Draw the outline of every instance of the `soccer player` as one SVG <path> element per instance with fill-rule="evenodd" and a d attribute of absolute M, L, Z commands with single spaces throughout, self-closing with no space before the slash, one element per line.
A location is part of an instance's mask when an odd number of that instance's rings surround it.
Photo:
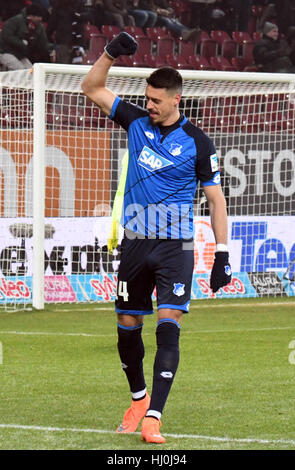
<path fill-rule="evenodd" d="M 227 244 L 227 215 L 225 199 L 220 184 L 220 176 L 216 151 L 212 142 L 201 129 L 194 126 L 179 110 L 182 88 L 182 78 L 178 71 L 170 67 L 163 67 L 154 71 L 147 80 L 146 93 L 146 109 L 122 100 L 106 87 L 107 73 L 118 56 L 135 54 L 137 43 L 129 34 L 122 32 L 106 45 L 104 52 L 89 71 L 82 83 L 82 90 L 103 112 L 128 132 L 129 159 L 125 187 L 122 221 L 125 230 L 118 276 L 117 297 L 115 306 L 118 317 L 118 350 L 123 369 L 126 374 L 132 396 L 132 406 L 125 412 L 122 423 L 116 430 L 120 433 L 135 432 L 142 420 L 141 434 L 144 441 L 154 443 L 164 443 L 166 438 L 160 433 L 161 417 L 178 366 L 180 325 L 182 314 L 188 313 L 194 260 L 193 253 L 193 201 L 198 181 L 202 184 L 209 206 L 212 226 L 217 247 L 209 284 L 214 292 L 231 281 L 231 274 Z M 144 348 L 142 332 L 144 315 L 153 314 L 152 295 L 155 285 L 157 290 L 157 308 L 158 312 L 156 332 L 157 349 L 154 362 L 152 392 L 150 397 L 147 391 L 143 369 Z"/>

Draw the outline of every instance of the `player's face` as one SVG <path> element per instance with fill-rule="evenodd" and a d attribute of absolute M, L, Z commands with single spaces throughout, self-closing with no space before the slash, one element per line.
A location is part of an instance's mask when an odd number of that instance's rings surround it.
<path fill-rule="evenodd" d="M 149 113 L 150 120 L 153 125 L 170 125 L 177 121 L 179 114 L 178 105 L 180 101 L 180 94 L 171 92 L 164 88 L 155 88 L 150 85 L 147 85 L 146 90 L 146 100 L 147 98 L 146 108 Z"/>

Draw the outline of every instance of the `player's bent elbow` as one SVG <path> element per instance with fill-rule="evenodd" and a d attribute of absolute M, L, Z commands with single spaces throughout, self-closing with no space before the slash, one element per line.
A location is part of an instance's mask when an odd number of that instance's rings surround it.
<path fill-rule="evenodd" d="M 86 80 L 82 82 L 81 87 L 82 90 L 85 95 L 92 101 L 101 109 L 104 110 L 105 106 L 104 94 L 104 90 L 103 88 L 93 87 Z"/>
<path fill-rule="evenodd" d="M 87 79 L 86 77 L 82 82 L 81 84 L 81 88 L 83 92 L 85 95 L 90 97 L 91 93 L 93 92 L 93 88 Z"/>

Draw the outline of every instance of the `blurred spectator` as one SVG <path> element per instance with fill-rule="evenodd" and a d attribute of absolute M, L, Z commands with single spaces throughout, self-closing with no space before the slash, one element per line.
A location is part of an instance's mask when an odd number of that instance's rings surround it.
<path fill-rule="evenodd" d="M 193 27 L 198 27 L 201 29 L 207 29 L 205 25 L 207 23 L 206 18 L 207 20 L 209 16 L 211 16 L 212 9 L 212 5 L 217 1 L 215 0 L 189 0 L 190 5 L 191 19 L 190 26 Z"/>
<path fill-rule="evenodd" d="M 155 5 L 153 0 L 135 0 L 134 6 L 135 8 L 131 13 L 135 18 L 136 23 L 137 21 L 137 26 L 141 27 L 145 29 L 148 27 L 154 27 L 156 24 L 158 17 L 156 10 Z M 141 17 L 144 12 L 145 20 L 139 20 L 138 13 L 139 11 Z M 142 26 L 139 26 L 141 22 Z M 134 13 L 136 13 L 135 17 Z"/>
<path fill-rule="evenodd" d="M 251 9 L 253 2 L 253 0 L 233 0 L 232 5 L 233 3 L 233 11 L 235 20 L 234 29 L 238 31 L 243 31 L 248 32 L 249 21 L 250 19 Z"/>
<path fill-rule="evenodd" d="M 135 22 L 134 17 L 130 15 L 127 9 L 127 0 L 103 0 L 104 8 L 104 17 L 106 24 L 117 26 L 123 31 L 125 26 L 135 26 Z"/>
<path fill-rule="evenodd" d="M 22 10 L 20 14 L 10 18 L 4 23 L 0 39 L 0 63 L 9 70 L 15 70 L 19 69 L 30 68 L 34 62 L 49 62 L 50 58 L 49 54 L 50 46 L 42 22 L 42 12 L 38 6 L 31 5 Z"/>
<path fill-rule="evenodd" d="M 104 18 L 104 9 L 103 0 L 85 0 L 84 3 L 84 12 L 87 16 L 88 18 L 88 22 L 92 24 L 97 26 L 99 29 L 104 23 L 105 25 Z"/>
<path fill-rule="evenodd" d="M 174 36 L 179 37 L 181 36 L 185 41 L 187 41 L 196 37 L 199 31 L 199 28 L 194 28 L 190 29 L 190 28 L 180 23 L 178 19 L 174 18 L 175 14 L 173 8 L 171 8 L 167 0 L 155 0 L 155 8 L 158 18 L 156 25 L 161 27 L 165 27 L 172 32 Z"/>
<path fill-rule="evenodd" d="M 51 8 L 50 1 L 51 0 L 30 0 L 32 4 L 39 6 L 42 10 L 42 14 L 43 20 L 44 22 L 48 22 L 50 11 L 50 6 Z"/>
<path fill-rule="evenodd" d="M 286 40 L 280 37 L 277 25 L 269 22 L 266 22 L 263 29 L 263 34 L 262 39 L 258 40 L 253 50 L 253 54 L 256 64 L 260 71 L 267 72 L 290 73 L 294 73 L 295 69 L 290 58 L 291 49 Z"/>
<path fill-rule="evenodd" d="M 130 0 L 127 2 L 128 10 L 128 14 L 133 16 L 135 20 L 135 25 L 145 30 L 148 27 L 154 27 L 157 21 L 157 16 L 158 16 L 156 12 L 145 8 L 147 5 L 150 6 L 149 2 L 138 0 Z"/>
<path fill-rule="evenodd" d="M 263 26 L 266 21 L 277 23 L 280 34 L 285 34 L 286 30 L 290 27 L 295 25 L 295 0 L 270 0 L 267 4 L 260 19 L 259 24 L 259 29 L 262 30 Z M 257 0 L 255 0 L 256 4 Z"/>
<path fill-rule="evenodd" d="M 287 35 L 288 40 L 291 51 L 290 55 L 289 57 L 294 67 L 295 65 L 295 25 L 288 28 Z"/>
<path fill-rule="evenodd" d="M 85 22 L 88 21 L 88 13 L 85 12 L 83 2 L 80 0 L 55 0 L 54 4 L 47 26 L 47 35 L 50 41 L 56 44 L 56 61 L 59 63 L 81 63 L 83 58 L 85 45 L 84 26 Z"/>

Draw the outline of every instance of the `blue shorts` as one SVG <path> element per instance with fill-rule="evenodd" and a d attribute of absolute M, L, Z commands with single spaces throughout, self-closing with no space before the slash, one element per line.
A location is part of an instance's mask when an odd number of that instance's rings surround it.
<path fill-rule="evenodd" d="M 115 309 L 118 314 L 145 315 L 153 313 L 152 294 L 156 286 L 157 305 L 158 309 L 165 308 L 176 309 L 186 313 L 189 309 L 194 261 L 193 243 L 181 240 L 159 239 L 130 239 L 124 236 L 121 247 L 121 257 L 118 275 L 117 292 L 117 298 L 115 302 Z"/>

